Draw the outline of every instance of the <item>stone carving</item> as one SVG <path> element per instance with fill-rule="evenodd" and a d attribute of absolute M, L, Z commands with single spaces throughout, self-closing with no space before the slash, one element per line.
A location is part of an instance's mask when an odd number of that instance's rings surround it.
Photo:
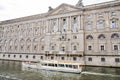
<path fill-rule="evenodd" d="M 76 3 L 76 7 L 80 8 L 84 7 L 83 6 L 82 0 L 79 0 L 77 4 Z"/>

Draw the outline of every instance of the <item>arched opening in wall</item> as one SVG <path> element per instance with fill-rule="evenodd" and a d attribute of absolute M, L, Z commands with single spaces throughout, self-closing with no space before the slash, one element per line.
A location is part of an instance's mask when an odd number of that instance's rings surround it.
<path fill-rule="evenodd" d="M 111 37 L 112 39 L 116 39 L 119 38 L 119 35 L 116 33 L 112 34 Z"/>
<path fill-rule="evenodd" d="M 86 39 L 91 40 L 93 39 L 93 36 L 92 35 L 88 35 L 86 38 Z"/>
<path fill-rule="evenodd" d="M 104 34 L 100 34 L 98 37 L 98 39 L 105 39 L 105 38 Z"/>

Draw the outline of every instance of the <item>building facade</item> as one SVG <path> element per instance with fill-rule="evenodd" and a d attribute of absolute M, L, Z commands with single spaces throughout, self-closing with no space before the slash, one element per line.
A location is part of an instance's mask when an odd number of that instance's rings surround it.
<path fill-rule="evenodd" d="M 56 8 L 54 9 L 50 8 L 50 9 L 47 13 L 30 16 L 14 19 L 0 22 L 0 59 L 10 60 L 29 61 L 35 61 L 40 59 L 49 60 L 67 61 L 74 62 L 79 62 L 83 64 L 81 65 L 96 66 L 103 66 L 116 67 L 120 67 L 120 0 L 118 0 L 107 2 L 96 4 L 84 6 L 83 7 L 82 0 L 79 0 L 75 7 L 74 6 L 67 4 L 62 4 Z"/>

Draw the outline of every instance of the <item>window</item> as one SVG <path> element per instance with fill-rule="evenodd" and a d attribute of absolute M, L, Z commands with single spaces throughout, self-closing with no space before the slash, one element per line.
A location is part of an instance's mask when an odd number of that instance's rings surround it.
<path fill-rule="evenodd" d="M 88 24 L 87 26 L 87 30 L 92 30 L 92 24 Z"/>
<path fill-rule="evenodd" d="M 10 55 L 7 56 L 10 57 Z"/>
<path fill-rule="evenodd" d="M 28 51 L 30 49 L 30 45 L 28 45 L 27 48 Z"/>
<path fill-rule="evenodd" d="M 89 15 L 88 14 L 87 19 L 91 19 L 92 17 L 93 16 Z"/>
<path fill-rule="evenodd" d="M 90 57 L 89 56 L 88 61 L 92 61 L 92 58 Z"/>
<path fill-rule="evenodd" d="M 106 50 L 105 49 L 104 45 L 102 45 L 100 46 L 101 50 L 102 51 Z"/>
<path fill-rule="evenodd" d="M 33 38 L 35 39 L 32 41 L 37 42 L 38 41 L 37 38 Z"/>
<path fill-rule="evenodd" d="M 27 43 L 30 43 L 32 41 L 29 39 L 27 39 Z"/>
<path fill-rule="evenodd" d="M 57 24 L 55 19 L 53 22 L 53 30 L 52 28 L 53 32 L 57 32 L 58 29 Z"/>
<path fill-rule="evenodd" d="M 5 54 L 2 56 L 5 57 Z"/>
<path fill-rule="evenodd" d="M 51 50 L 55 50 L 55 47 L 53 46 L 51 46 Z"/>
<path fill-rule="evenodd" d="M 77 36 L 73 36 L 73 39 L 77 39 Z"/>
<path fill-rule="evenodd" d="M 17 50 L 17 46 L 15 46 L 15 50 Z"/>
<path fill-rule="evenodd" d="M 92 46 L 88 46 L 88 50 L 92 50 Z"/>
<path fill-rule="evenodd" d="M 14 59 L 16 56 L 17 55 L 14 55 Z"/>
<path fill-rule="evenodd" d="M 91 40 L 93 39 L 92 35 L 89 35 L 85 38 Z"/>
<path fill-rule="evenodd" d="M 104 29 L 104 25 L 103 22 L 99 22 L 98 25 L 98 29 Z"/>
<path fill-rule="evenodd" d="M 21 58 L 22 58 L 22 55 L 18 56 Z"/>
<path fill-rule="evenodd" d="M 77 50 L 77 46 L 73 46 L 73 50 Z"/>
<path fill-rule="evenodd" d="M 64 60 L 64 57 L 61 57 L 61 60 Z"/>
<path fill-rule="evenodd" d="M 98 37 L 98 39 L 105 39 L 105 38 L 104 34 L 100 34 Z"/>
<path fill-rule="evenodd" d="M 55 57 L 51 56 L 51 60 L 55 59 L 53 58 Z"/>
<path fill-rule="evenodd" d="M 111 12 L 111 16 L 115 16 L 117 14 L 115 12 Z"/>
<path fill-rule="evenodd" d="M 21 50 L 23 50 L 23 47 L 25 46 L 21 46 Z"/>
<path fill-rule="evenodd" d="M 33 59 L 37 58 L 35 57 L 37 56 L 33 56 Z"/>
<path fill-rule="evenodd" d="M 37 50 L 37 45 L 35 45 L 34 48 L 34 50 Z"/>
<path fill-rule="evenodd" d="M 99 18 L 103 17 L 103 15 L 104 14 L 100 13 L 98 15 Z"/>
<path fill-rule="evenodd" d="M 112 21 L 111 26 L 112 30 L 113 29 L 117 28 L 117 22 L 116 21 Z"/>
<path fill-rule="evenodd" d="M 101 58 L 101 62 L 105 62 L 105 58 Z"/>
<path fill-rule="evenodd" d="M 76 61 L 78 59 L 75 57 L 73 57 L 73 60 Z"/>
<path fill-rule="evenodd" d="M 120 62 L 120 58 L 115 58 L 115 62 Z"/>
<path fill-rule="evenodd" d="M 67 28 L 66 23 L 66 19 L 63 19 L 63 23 L 62 32 L 65 32 Z"/>
<path fill-rule="evenodd" d="M 43 56 L 39 57 L 42 59 L 43 59 Z"/>
<path fill-rule="evenodd" d="M 62 51 L 64 52 L 65 51 L 65 47 L 62 47 Z"/>
<path fill-rule="evenodd" d="M 26 55 L 26 58 L 28 58 L 28 55 Z"/>
<path fill-rule="evenodd" d="M 118 50 L 118 45 L 114 45 L 114 50 Z"/>
<path fill-rule="evenodd" d="M 44 46 L 42 46 L 42 50 L 44 50 Z"/>
<path fill-rule="evenodd" d="M 115 33 L 111 35 L 111 38 L 115 38 L 113 39 L 119 38 L 119 35 L 116 33 Z"/>

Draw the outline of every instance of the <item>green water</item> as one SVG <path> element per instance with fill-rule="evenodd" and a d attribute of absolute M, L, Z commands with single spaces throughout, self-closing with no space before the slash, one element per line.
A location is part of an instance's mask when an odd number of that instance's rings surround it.
<path fill-rule="evenodd" d="M 0 60 L 0 80 L 120 80 L 120 68 L 111 68 L 95 67 L 86 67 L 85 72 L 84 70 L 82 74 L 78 74 L 62 73 L 58 72 L 42 71 L 22 71 L 21 68 L 21 64 L 20 62 L 10 61 L 4 61 Z"/>

